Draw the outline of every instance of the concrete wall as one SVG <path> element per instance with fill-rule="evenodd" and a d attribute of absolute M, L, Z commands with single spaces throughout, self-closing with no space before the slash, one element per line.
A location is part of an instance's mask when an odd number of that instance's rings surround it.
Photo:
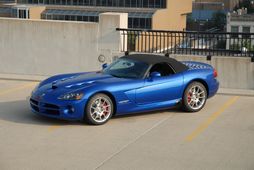
<path fill-rule="evenodd" d="M 178 59 L 176 60 L 185 61 L 197 61 L 204 62 L 210 64 L 214 67 L 215 67 L 218 72 L 218 79 L 220 82 L 220 87 L 225 88 L 247 89 L 251 89 L 254 90 L 254 62 L 251 62 L 251 58 L 241 57 L 229 57 L 213 56 L 211 60 L 212 61 L 207 61 L 205 56 L 201 56 L 179 55 L 172 55 L 171 57 Z"/>
<path fill-rule="evenodd" d="M 51 75 L 61 73 L 86 71 L 97 70 L 101 68 L 101 64 L 98 60 L 98 56 L 101 55 L 105 56 L 106 60 L 105 62 L 111 62 L 112 57 L 115 53 L 120 51 L 121 40 L 120 33 L 114 30 L 118 27 L 127 28 L 127 14 L 108 13 L 100 15 L 100 23 L 69 22 L 61 21 L 21 20 L 23 19 L 0 18 L 0 73 L 28 74 L 35 75 Z"/>

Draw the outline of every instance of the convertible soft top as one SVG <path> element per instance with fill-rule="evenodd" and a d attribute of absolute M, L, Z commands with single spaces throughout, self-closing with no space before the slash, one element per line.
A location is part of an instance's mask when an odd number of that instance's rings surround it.
<path fill-rule="evenodd" d="M 162 63 L 166 62 L 166 63 L 170 64 L 170 65 L 175 71 L 177 73 L 185 71 L 189 69 L 186 65 L 172 58 L 164 56 L 148 54 L 131 54 L 133 55 L 128 55 L 121 57 L 124 58 L 130 59 L 138 61 L 143 62 L 149 65 L 153 65 L 158 63 Z"/>

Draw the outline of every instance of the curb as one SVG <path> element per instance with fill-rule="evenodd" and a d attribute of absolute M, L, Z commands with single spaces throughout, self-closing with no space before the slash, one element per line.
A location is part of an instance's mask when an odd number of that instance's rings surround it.
<path fill-rule="evenodd" d="M 239 96 L 243 96 L 254 97 L 254 90 L 242 89 L 232 89 L 224 88 L 220 88 L 218 92 L 217 93 L 217 94 L 222 95 L 230 95 Z"/>

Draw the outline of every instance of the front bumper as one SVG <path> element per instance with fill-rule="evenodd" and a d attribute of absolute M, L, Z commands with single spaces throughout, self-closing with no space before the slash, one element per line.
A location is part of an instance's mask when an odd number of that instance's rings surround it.
<path fill-rule="evenodd" d="M 57 102 L 55 101 L 45 101 L 36 99 L 31 97 L 30 100 L 30 105 L 32 112 L 36 113 L 36 114 L 44 116 L 58 119 L 69 120 L 82 120 L 84 114 L 86 101 L 84 100 L 76 101 L 72 101 L 58 100 Z"/>

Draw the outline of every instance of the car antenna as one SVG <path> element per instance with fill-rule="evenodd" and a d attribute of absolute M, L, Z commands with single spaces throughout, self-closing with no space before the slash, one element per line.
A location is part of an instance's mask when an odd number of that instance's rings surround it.
<path fill-rule="evenodd" d="M 165 57 L 171 58 L 170 57 L 169 53 L 165 53 Z"/>

